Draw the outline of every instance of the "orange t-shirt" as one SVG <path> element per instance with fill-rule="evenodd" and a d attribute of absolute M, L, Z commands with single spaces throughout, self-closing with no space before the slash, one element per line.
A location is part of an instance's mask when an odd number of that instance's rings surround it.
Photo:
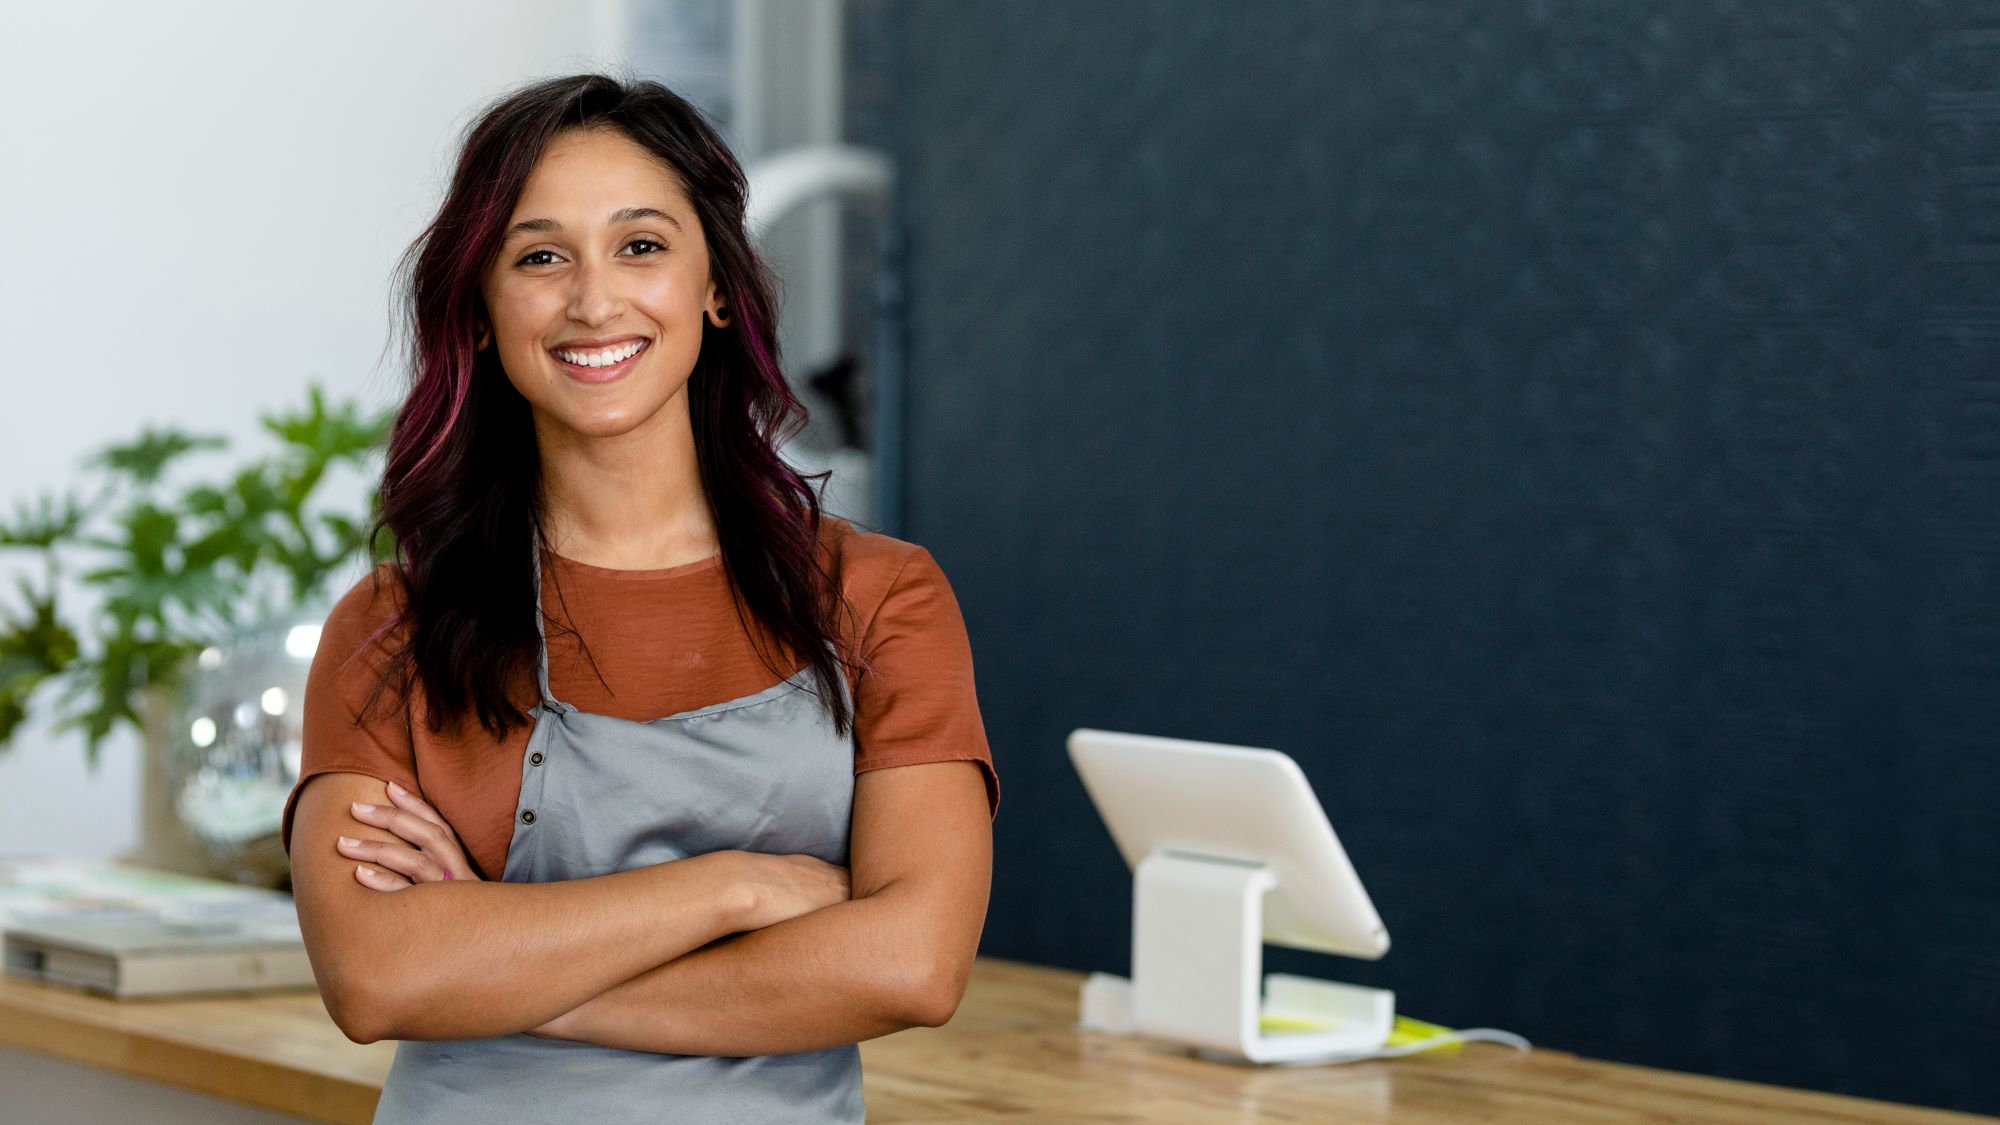
<path fill-rule="evenodd" d="M 544 552 L 551 693 L 584 711 L 642 722 L 754 694 L 784 678 L 765 665 L 731 599 L 719 556 L 661 570 L 619 570 L 593 566 Z M 431 804 L 453 827 L 482 878 L 499 878 L 511 840 L 529 726 L 519 725 L 500 744 L 473 718 L 435 735 L 391 684 L 360 727 L 355 722 L 388 656 L 381 642 L 359 651 L 369 634 L 400 609 L 403 591 L 385 562 L 343 594 L 324 624 L 303 700 L 302 769 L 283 811 L 280 840 L 289 855 L 291 822 L 299 794 L 310 777 L 326 772 L 353 772 L 399 783 Z M 974 760 L 983 768 L 991 817 L 997 817 L 999 787 L 975 694 L 970 648 L 959 605 L 929 550 L 828 516 L 822 519 L 822 542 L 843 555 L 844 591 L 854 613 L 837 615 L 845 626 L 862 630 L 859 647 L 869 666 L 864 671 L 843 662 L 854 706 L 855 771 L 938 761 Z M 531 681 L 521 687 L 524 708 L 537 692 Z M 401 630 L 383 640 L 400 648 Z M 561 627 L 566 612 L 574 633 Z"/>

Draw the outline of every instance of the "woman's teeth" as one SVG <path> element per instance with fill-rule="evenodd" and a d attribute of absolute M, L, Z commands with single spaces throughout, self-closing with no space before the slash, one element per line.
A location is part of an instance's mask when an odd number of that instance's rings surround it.
<path fill-rule="evenodd" d="M 644 348 L 647 342 L 640 340 L 624 346 L 592 352 L 576 352 L 556 350 L 552 353 L 564 361 L 580 366 L 596 368 L 614 365 L 632 356 Z"/>

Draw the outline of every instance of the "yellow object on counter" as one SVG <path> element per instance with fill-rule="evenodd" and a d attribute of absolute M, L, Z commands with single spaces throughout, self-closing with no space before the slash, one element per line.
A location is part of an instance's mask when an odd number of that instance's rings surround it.
<path fill-rule="evenodd" d="M 1404 1016 L 1396 1016 L 1384 1047 L 1402 1047 L 1419 1044 L 1425 1040 L 1452 1035 L 1454 1029 Z M 1268 1033 L 1305 1032 L 1329 1029 L 1337 1025 L 1324 1021 L 1292 1016 L 1264 1014 L 1259 1019 L 1260 1031 Z M 1459 1040 L 1449 1040 L 1439 1044 L 1433 1049 L 1455 1051 L 1464 1046 Z"/>

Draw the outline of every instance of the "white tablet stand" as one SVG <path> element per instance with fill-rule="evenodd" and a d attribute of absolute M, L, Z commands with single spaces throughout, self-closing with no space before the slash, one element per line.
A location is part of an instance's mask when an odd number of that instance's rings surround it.
<path fill-rule="evenodd" d="M 1082 1027 L 1136 1033 L 1187 1044 L 1203 1055 L 1253 1062 L 1337 1061 L 1383 1050 L 1394 1026 L 1394 992 L 1297 975 L 1263 972 L 1263 943 L 1375 960 L 1388 951 L 1388 935 L 1311 787 L 1295 761 L 1275 750 L 1081 728 L 1066 741 L 1080 777 L 1133 874 L 1132 978 L 1093 973 L 1081 990 Z"/>
<path fill-rule="evenodd" d="M 1135 1032 L 1185 1043 L 1203 1053 L 1260 1063 L 1371 1052 L 1385 1044 L 1393 1027 L 1394 991 L 1280 973 L 1262 974 L 1263 898 L 1277 882 L 1269 867 L 1158 850 L 1149 854 L 1135 872 L 1131 979 L 1095 972 L 1082 990 L 1082 1025 L 1102 1030 Z M 1264 1015 L 1325 1025 L 1317 1030 L 1264 1032 L 1259 1027 Z"/>

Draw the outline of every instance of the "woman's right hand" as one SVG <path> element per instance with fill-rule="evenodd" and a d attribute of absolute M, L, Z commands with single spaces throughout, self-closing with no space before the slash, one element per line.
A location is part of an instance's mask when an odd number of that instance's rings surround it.
<path fill-rule="evenodd" d="M 807 854 L 773 854 L 743 851 L 735 853 L 738 870 L 733 876 L 749 890 L 749 905 L 740 923 L 740 930 L 757 930 L 850 898 L 849 868 L 831 864 Z"/>

